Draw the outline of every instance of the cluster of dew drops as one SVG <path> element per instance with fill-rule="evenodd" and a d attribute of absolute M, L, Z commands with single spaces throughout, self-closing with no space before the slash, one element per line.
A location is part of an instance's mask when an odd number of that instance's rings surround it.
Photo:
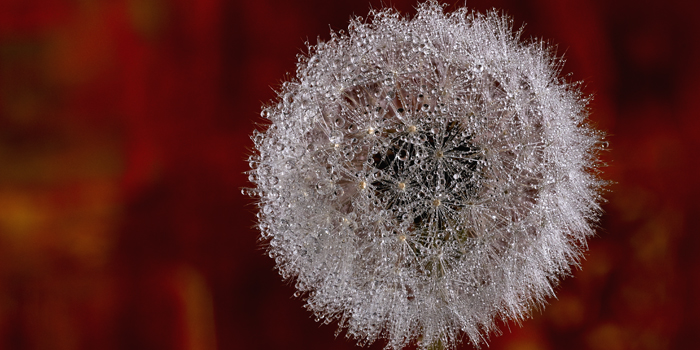
<path fill-rule="evenodd" d="M 551 282 L 567 271 L 578 253 L 576 244 L 592 233 L 588 223 L 596 214 L 596 178 L 586 172 L 598 137 L 583 126 L 583 102 L 556 78 L 557 70 L 545 50 L 521 45 L 510 32 L 510 23 L 499 16 L 467 15 L 466 10 L 449 16 L 434 1 L 421 5 L 415 18 L 408 21 L 392 11 L 376 12 L 371 23 L 354 18 L 348 34 L 332 34 L 331 40 L 313 47 L 311 54 L 300 59 L 296 79 L 283 84 L 278 102 L 263 109 L 262 116 L 271 122 L 264 132 L 254 131 L 255 154 L 250 157 L 249 179 L 256 187 L 243 192 L 259 198 L 258 226 L 283 277 L 295 279 L 299 293 L 307 293 L 307 306 L 322 320 L 336 319 L 354 336 L 366 344 L 386 335 L 392 348 L 400 348 L 416 338 L 453 345 L 463 331 L 475 345 L 484 340 L 482 334 L 493 329 L 498 315 L 519 319 L 551 292 Z"/>

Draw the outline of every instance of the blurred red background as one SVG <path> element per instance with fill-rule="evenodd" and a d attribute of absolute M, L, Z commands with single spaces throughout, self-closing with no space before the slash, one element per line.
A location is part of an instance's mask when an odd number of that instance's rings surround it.
<path fill-rule="evenodd" d="M 351 14 L 365 16 L 370 7 L 381 7 L 381 1 L 263 0 L 248 1 L 122 0 L 1 0 L 0 5 L 0 349 L 356 349 L 353 341 L 334 337 L 335 327 L 316 324 L 288 283 L 281 281 L 253 229 L 255 206 L 240 191 L 246 185 L 247 157 L 253 145 L 248 136 L 260 120 L 260 106 L 275 97 L 273 89 L 295 68 L 296 55 L 305 51 L 303 42 L 329 38 L 329 29 L 344 29 Z M 605 177 L 617 183 L 610 187 L 598 237 L 592 239 L 583 266 L 557 288 L 559 297 L 521 326 L 503 326 L 505 335 L 492 338 L 490 349 L 526 350 L 569 349 L 693 349 L 700 345 L 700 155 L 700 28 L 696 1 L 653 1 L 470 0 L 467 5 L 480 11 L 498 7 L 515 18 L 515 27 L 527 23 L 524 36 L 547 38 L 567 57 L 565 72 L 570 80 L 585 80 L 585 93 L 594 94 L 591 121 L 611 135 Z M 403 13 L 413 13 L 414 1 L 390 0 Z"/>

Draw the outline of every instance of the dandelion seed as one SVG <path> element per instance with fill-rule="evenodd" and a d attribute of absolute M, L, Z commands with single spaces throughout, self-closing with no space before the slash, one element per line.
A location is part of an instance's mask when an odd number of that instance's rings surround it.
<path fill-rule="evenodd" d="M 414 342 L 420 348 L 453 348 L 463 336 L 475 346 L 484 343 L 499 319 L 523 320 L 533 306 L 541 305 L 552 292 L 552 286 L 575 265 L 599 215 L 601 181 L 597 176 L 597 159 L 603 135 L 586 125 L 586 101 L 572 84 L 557 78 L 559 63 L 545 44 L 520 42 L 510 20 L 492 12 L 484 15 L 461 9 L 447 15 L 435 0 L 419 5 L 417 15 L 409 20 L 392 10 L 374 11 L 368 21 L 352 20 L 347 34 L 332 34 L 331 40 L 314 45 L 298 65 L 296 79 L 283 84 L 277 101 L 262 110 L 270 124 L 266 131 L 253 134 L 256 152 L 250 159 L 250 180 L 257 188 L 247 192 L 259 197 L 259 227 L 282 276 L 295 280 L 299 295 L 305 295 L 307 308 L 323 323 L 335 322 L 362 345 L 386 338 L 387 348 L 400 349 Z"/>

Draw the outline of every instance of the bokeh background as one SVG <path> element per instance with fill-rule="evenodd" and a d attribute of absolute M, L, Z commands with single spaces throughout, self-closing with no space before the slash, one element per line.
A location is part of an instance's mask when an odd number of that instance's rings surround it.
<path fill-rule="evenodd" d="M 370 7 L 381 7 L 381 1 L 275 0 L 1 0 L 0 5 L 0 349 L 178 349 L 356 349 L 353 341 L 334 336 L 335 327 L 316 324 L 299 299 L 292 297 L 293 285 L 280 279 L 253 229 L 256 206 L 240 190 L 248 185 L 246 159 L 253 145 L 248 136 L 260 121 L 260 105 L 276 97 L 273 89 L 295 69 L 296 55 L 305 52 L 304 42 L 329 39 L 329 29 L 345 29 L 350 15 L 366 15 Z M 591 122 L 609 133 L 605 178 L 613 181 L 597 238 L 592 239 L 583 266 L 557 288 L 559 297 L 520 326 L 504 325 L 504 336 L 492 338 L 490 349 L 525 350 L 584 349 L 696 349 L 700 347 L 700 26 L 697 1 L 593 0 L 469 0 L 467 5 L 480 11 L 499 7 L 514 18 L 516 28 L 527 22 L 523 37 L 541 37 L 555 43 L 568 60 L 563 73 L 571 80 L 585 80 L 585 92 L 593 95 Z M 414 1 L 394 0 L 388 2 L 407 15 L 413 13 Z"/>

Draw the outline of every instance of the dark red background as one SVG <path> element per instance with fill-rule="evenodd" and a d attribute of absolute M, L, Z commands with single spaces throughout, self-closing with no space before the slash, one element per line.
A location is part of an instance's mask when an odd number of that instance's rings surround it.
<path fill-rule="evenodd" d="M 288 283 L 281 281 L 260 245 L 254 226 L 255 205 L 239 191 L 246 183 L 247 157 L 252 146 L 248 136 L 259 121 L 260 104 L 276 97 L 273 90 L 295 67 L 296 55 L 305 51 L 303 42 L 329 38 L 329 29 L 344 29 L 351 14 L 366 15 L 370 6 L 379 7 L 381 1 L 183 0 L 1 0 L 0 5 L 0 349 L 356 349 L 353 342 L 334 335 L 335 327 L 316 324 Z M 618 183 L 610 187 L 598 237 L 592 239 L 582 268 L 558 287 L 558 298 L 523 324 L 504 327 L 506 336 L 492 338 L 491 349 L 525 350 L 546 349 L 687 349 L 698 348 L 700 303 L 700 165 L 700 28 L 695 1 L 654 1 L 470 0 L 467 5 L 481 11 L 497 7 L 514 17 L 516 27 L 527 22 L 524 36 L 548 38 L 567 58 L 565 70 L 571 80 L 585 80 L 585 93 L 594 94 L 591 121 L 610 134 L 605 177 Z M 390 3 L 405 13 L 412 13 L 415 2 L 395 0 Z"/>

